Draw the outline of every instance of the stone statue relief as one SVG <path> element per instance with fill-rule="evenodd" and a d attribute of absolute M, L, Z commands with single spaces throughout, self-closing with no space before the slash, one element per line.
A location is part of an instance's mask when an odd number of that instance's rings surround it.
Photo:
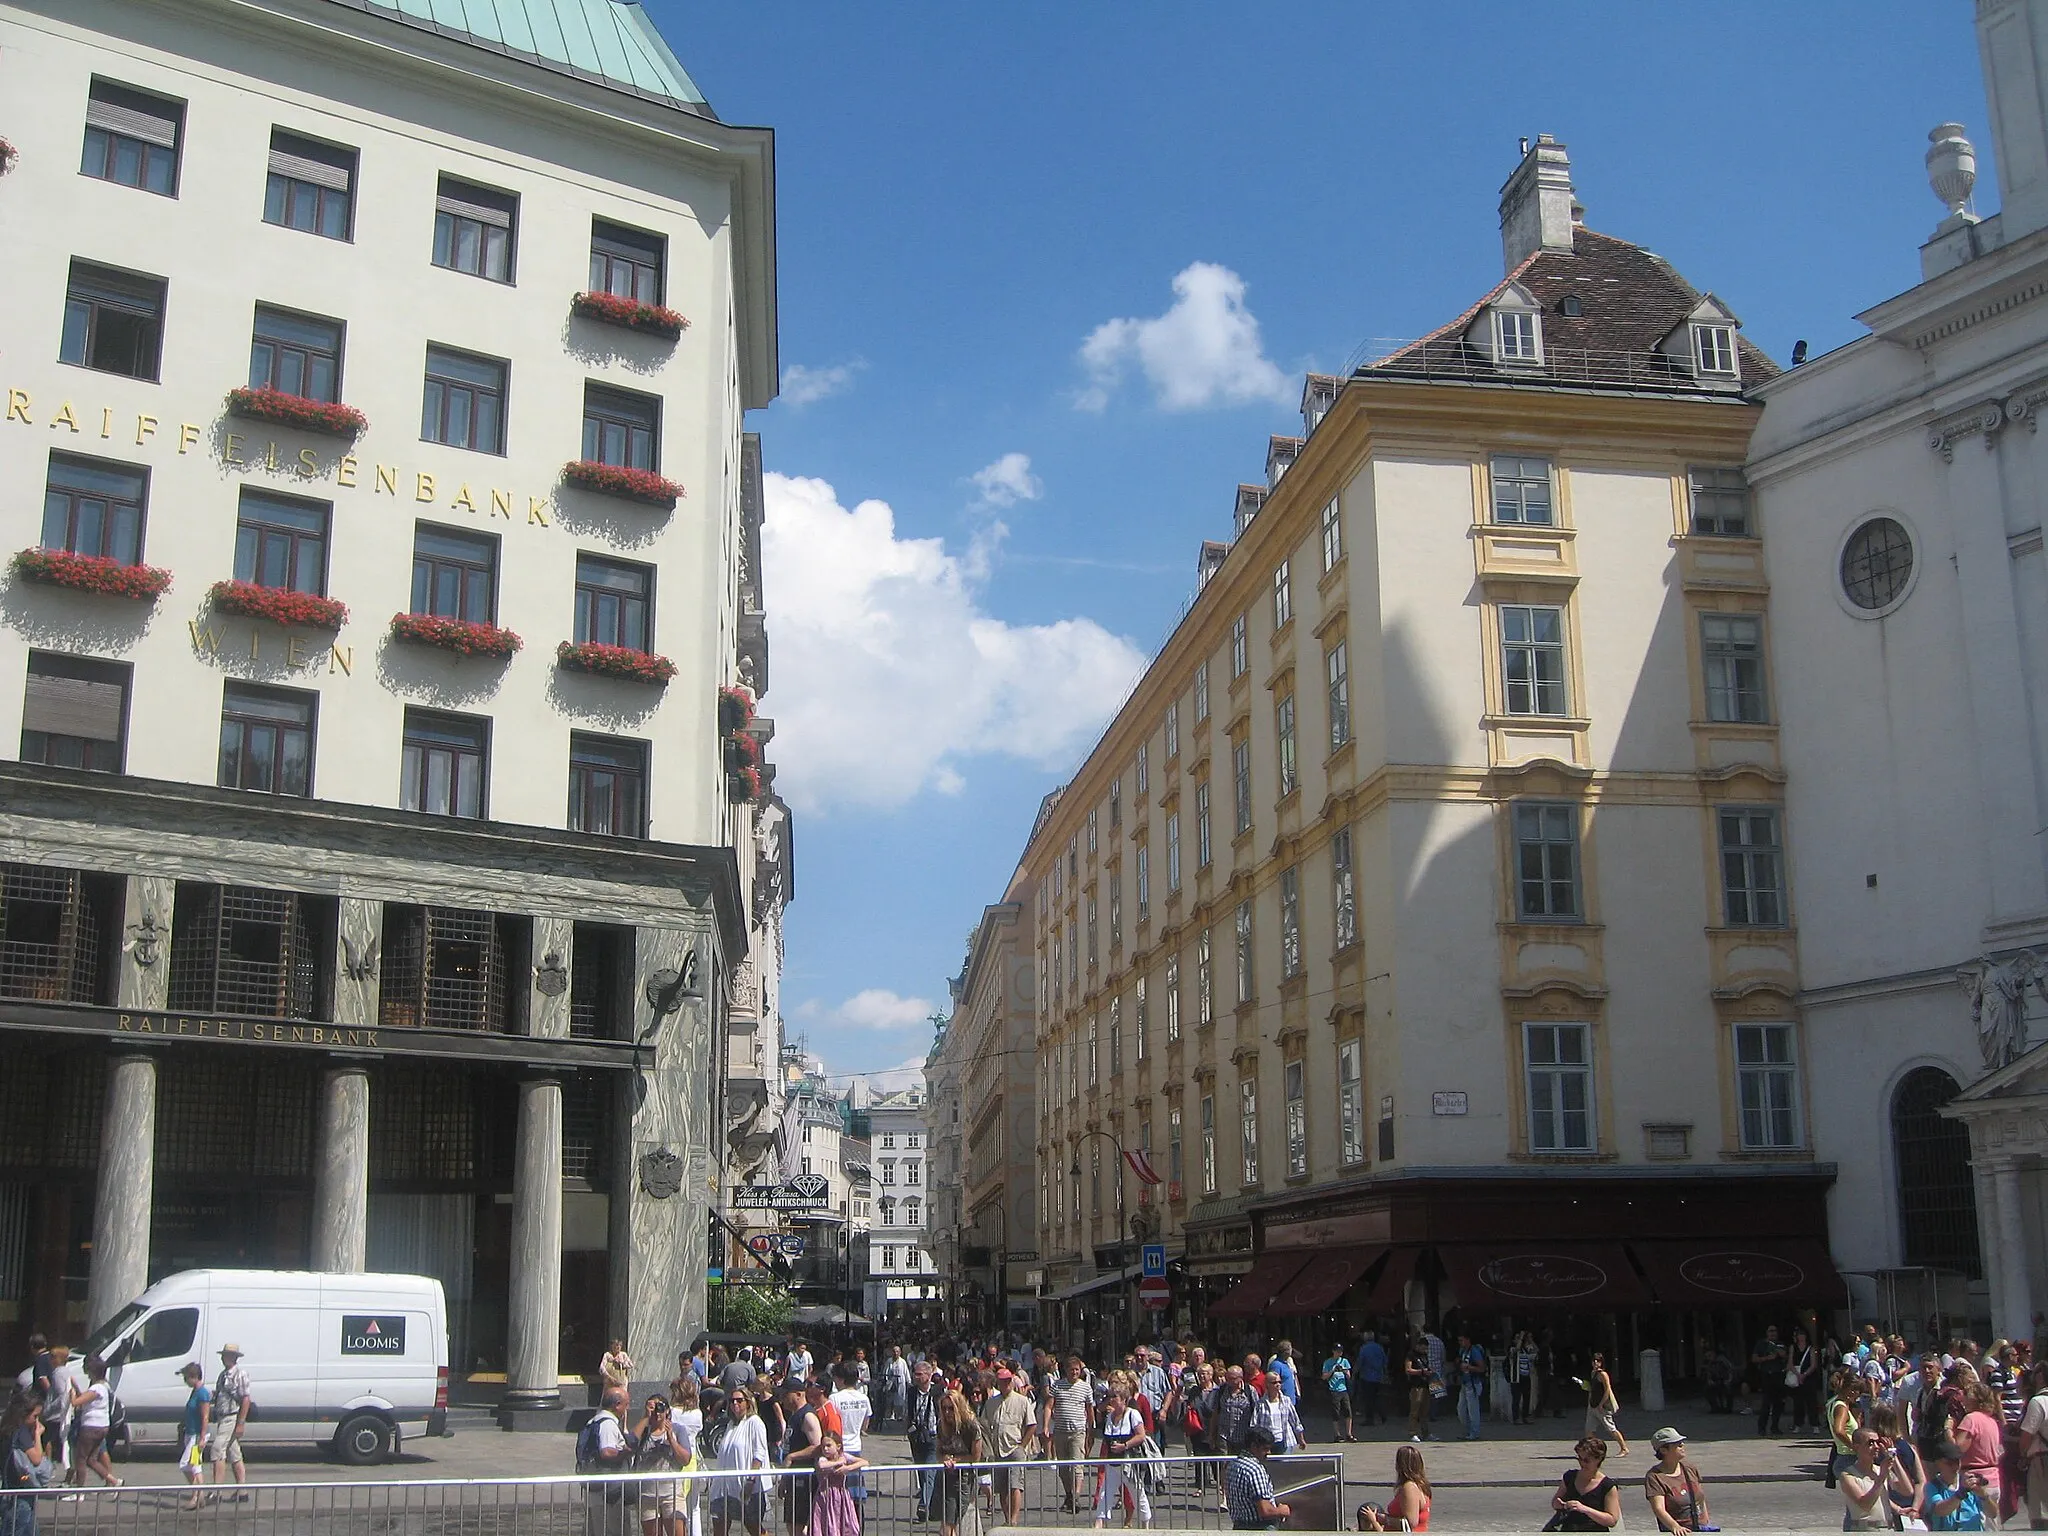
<path fill-rule="evenodd" d="M 2031 986 L 2048 1002 L 2048 968 L 2031 949 L 2001 961 L 1988 957 L 1958 970 L 1957 977 L 1970 1000 L 1972 1021 L 1976 1025 L 1985 1071 L 1995 1071 L 2007 1065 L 2025 1051 L 2027 1038 L 2026 995 Z"/>

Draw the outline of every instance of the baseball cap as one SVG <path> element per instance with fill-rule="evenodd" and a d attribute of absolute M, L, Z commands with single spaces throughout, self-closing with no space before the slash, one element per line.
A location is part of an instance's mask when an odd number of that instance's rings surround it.
<path fill-rule="evenodd" d="M 1660 1447 L 1686 1443 L 1687 1436 L 1674 1427 L 1666 1426 L 1655 1431 L 1651 1438 L 1653 1446 Z"/>
<path fill-rule="evenodd" d="M 995 1371 L 995 1379 L 1001 1383 L 1009 1383 L 1015 1380 L 1014 1372 L 1005 1368 Z"/>

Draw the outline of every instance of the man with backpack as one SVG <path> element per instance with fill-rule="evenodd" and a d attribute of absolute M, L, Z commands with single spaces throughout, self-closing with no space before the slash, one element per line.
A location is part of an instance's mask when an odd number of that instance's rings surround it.
<path fill-rule="evenodd" d="M 631 1447 L 622 1419 L 629 1396 L 624 1388 L 611 1387 L 604 1390 L 599 1407 L 578 1434 L 575 1450 L 576 1471 L 595 1477 L 628 1470 Z M 616 1481 L 586 1484 L 586 1536 L 623 1536 L 637 1521 L 637 1509 L 629 1509 L 627 1500 L 628 1484 Z"/>
<path fill-rule="evenodd" d="M 1489 1363 L 1487 1352 L 1467 1333 L 1461 1333 L 1458 1338 L 1459 1391 L 1457 1408 L 1466 1441 L 1475 1441 L 1481 1439 L 1483 1430 L 1482 1396 L 1485 1388 Z"/>
<path fill-rule="evenodd" d="M 1217 1397 L 1214 1416 L 1211 1420 L 1213 1443 L 1218 1453 L 1242 1454 L 1259 1399 L 1246 1381 L 1243 1367 L 1232 1365 L 1228 1369 L 1223 1387 Z"/>

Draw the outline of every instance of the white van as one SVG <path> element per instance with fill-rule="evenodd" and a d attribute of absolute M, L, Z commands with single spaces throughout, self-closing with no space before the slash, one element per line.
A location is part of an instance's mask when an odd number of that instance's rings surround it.
<path fill-rule="evenodd" d="M 242 1348 L 255 1412 L 243 1431 L 245 1443 L 327 1443 L 341 1460 L 358 1466 L 396 1455 L 403 1438 L 446 1434 L 448 1353 L 445 1301 L 439 1280 L 421 1276 L 214 1269 L 182 1271 L 159 1281 L 109 1319 L 88 1341 L 87 1351 L 103 1355 L 136 1442 L 175 1444 L 189 1390 L 178 1374 L 187 1361 L 199 1360 L 211 1385 L 221 1371 L 220 1349 L 230 1342 Z"/>

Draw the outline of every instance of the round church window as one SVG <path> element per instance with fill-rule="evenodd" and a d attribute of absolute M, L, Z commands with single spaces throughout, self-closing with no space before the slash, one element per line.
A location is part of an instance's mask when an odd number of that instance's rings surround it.
<path fill-rule="evenodd" d="M 1913 573 L 1915 556 L 1911 537 L 1896 519 L 1879 516 L 1864 522 L 1852 533 L 1843 548 L 1840 569 L 1842 587 L 1850 602 L 1860 609 L 1874 612 L 1892 607 L 1905 596 Z"/>

